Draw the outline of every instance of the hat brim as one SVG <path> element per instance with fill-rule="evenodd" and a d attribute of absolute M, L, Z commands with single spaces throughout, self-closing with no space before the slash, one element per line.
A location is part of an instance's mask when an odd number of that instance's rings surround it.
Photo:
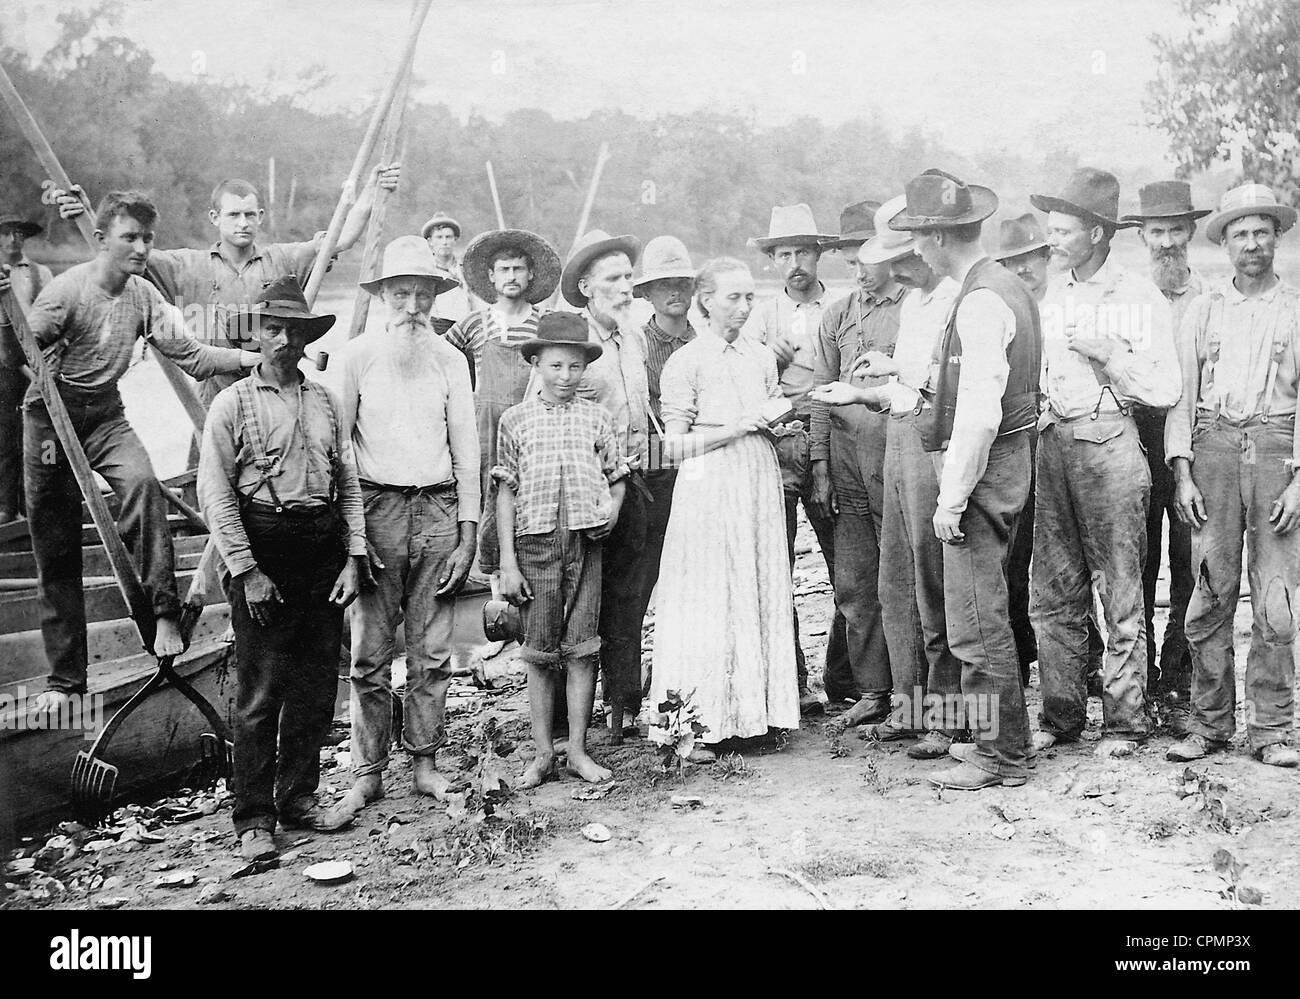
<path fill-rule="evenodd" d="M 1045 240 L 1038 240 L 1005 249 L 1000 249 L 989 255 L 994 261 L 999 262 L 1041 249 L 1050 249 L 1050 243 Z"/>
<path fill-rule="evenodd" d="M 16 230 L 25 238 L 31 238 L 45 231 L 42 226 L 36 223 L 20 220 L 8 220 L 0 223 L 0 231 L 11 228 Z"/>
<path fill-rule="evenodd" d="M 1287 205 L 1257 205 L 1255 206 L 1241 206 L 1213 213 L 1206 225 L 1206 237 L 1217 246 L 1222 243 L 1224 227 L 1231 222 L 1250 215 L 1267 215 L 1277 219 L 1283 233 L 1289 230 L 1297 221 L 1297 210 Z"/>
<path fill-rule="evenodd" d="M 1150 220 L 1169 220 L 1183 218 L 1197 220 L 1211 214 L 1212 210 L 1206 209 L 1204 210 L 1192 210 L 1161 212 L 1146 214 L 1128 214 L 1120 217 L 1120 222 L 1130 222 L 1140 224 Z"/>
<path fill-rule="evenodd" d="M 561 293 L 566 302 L 577 308 L 585 307 L 589 299 L 578 290 L 578 282 L 592 261 L 615 252 L 621 252 L 627 255 L 631 264 L 635 265 L 641 249 L 641 240 L 629 235 L 609 238 L 592 243 L 577 250 L 564 265 L 560 281 Z"/>
<path fill-rule="evenodd" d="M 457 221 L 447 218 L 434 218 L 425 223 L 421 230 L 421 237 L 427 240 L 434 228 L 448 227 L 454 230 L 456 240 L 461 238 L 461 227 Z"/>
<path fill-rule="evenodd" d="M 434 297 L 454 289 L 460 286 L 460 282 L 450 275 L 406 272 L 398 272 L 383 275 L 367 281 L 358 282 L 358 286 L 372 295 L 378 296 L 381 292 L 383 283 L 388 280 L 401 277 L 432 278 L 435 282 Z"/>
<path fill-rule="evenodd" d="M 1118 229 L 1131 228 L 1141 223 L 1105 216 L 1060 198 L 1042 195 L 1030 195 L 1030 202 L 1036 208 L 1044 213 L 1058 212 L 1086 220 L 1109 225 Z"/>
<path fill-rule="evenodd" d="M 859 251 L 858 256 L 858 261 L 869 264 L 882 264 L 906 257 L 916 251 L 915 241 L 909 238 L 906 243 L 890 247 L 881 244 L 878 237 L 874 240 L 867 240 Z"/>
<path fill-rule="evenodd" d="M 533 262 L 533 276 L 523 296 L 529 303 L 538 304 L 550 298 L 559 282 L 562 267 L 558 252 L 541 236 L 526 230 L 507 229 L 486 232 L 475 237 L 467 247 L 461 264 L 467 287 L 479 299 L 490 304 L 497 302 L 498 294 L 491 283 L 488 264 L 494 254 L 502 248 L 516 247 L 525 251 Z"/>
<path fill-rule="evenodd" d="M 316 315 L 302 310 L 275 306 L 254 310 L 250 314 L 254 317 L 293 320 L 306 329 L 308 334 L 305 342 L 310 343 L 324 336 L 334 325 L 337 317 L 333 315 Z"/>
<path fill-rule="evenodd" d="M 530 361 L 542 349 L 548 347 L 566 347 L 583 349 L 588 364 L 603 355 L 603 348 L 600 344 L 588 341 L 560 341 L 535 337 L 521 343 L 518 348 L 525 361 Z"/>
<path fill-rule="evenodd" d="M 822 248 L 828 250 L 836 250 L 856 248 L 860 247 L 877 234 L 871 231 L 842 234 L 822 244 Z"/>
<path fill-rule="evenodd" d="M 890 219 L 888 225 L 891 230 L 900 231 L 914 231 L 924 229 L 940 229 L 981 222 L 992 216 L 998 210 L 998 200 L 996 194 L 987 187 L 973 184 L 966 186 L 971 198 L 971 206 L 968 211 L 957 217 L 942 218 L 926 216 L 915 216 L 907 214 L 906 208 Z"/>
<path fill-rule="evenodd" d="M 766 252 L 780 245 L 802 246 L 813 245 L 823 248 L 838 237 L 830 234 L 796 234 L 777 237 L 753 237 L 748 241 L 749 245 L 761 251 Z"/>
<path fill-rule="evenodd" d="M 670 269 L 644 274 L 633 282 L 633 291 L 634 297 L 645 297 L 644 290 L 646 286 L 660 280 L 671 280 L 688 279 L 694 281 L 696 276 L 695 271 L 687 268 Z"/>

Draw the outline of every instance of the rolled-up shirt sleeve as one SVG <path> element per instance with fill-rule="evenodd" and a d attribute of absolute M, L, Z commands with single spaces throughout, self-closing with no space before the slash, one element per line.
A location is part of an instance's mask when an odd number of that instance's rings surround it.
<path fill-rule="evenodd" d="M 490 470 L 491 477 L 502 485 L 517 492 L 519 487 L 518 444 L 516 437 L 516 420 L 509 419 L 510 415 L 508 411 L 502 418 L 499 424 L 497 462 Z"/>
<path fill-rule="evenodd" d="M 1191 438 L 1199 399 L 1200 361 L 1197 345 L 1199 333 L 1205 322 L 1209 300 L 1207 295 L 1197 297 L 1186 310 L 1180 327 L 1176 332 L 1176 345 L 1181 381 L 1181 395 L 1165 418 L 1165 462 L 1171 466 L 1175 458 L 1193 459 Z"/>
<path fill-rule="evenodd" d="M 206 419 L 196 481 L 198 500 L 206 518 L 211 535 L 230 573 L 237 576 L 257 567 L 241 517 L 238 495 L 235 486 L 238 476 L 238 444 L 235 433 L 237 401 L 233 394 L 221 394 L 213 402 Z"/>
<path fill-rule="evenodd" d="M 148 297 L 145 339 L 152 346 L 175 363 L 185 373 L 200 381 L 221 373 L 237 373 L 244 367 L 245 351 L 200 343 L 188 332 L 181 310 L 167 302 L 154 285 L 144 284 Z"/>
<path fill-rule="evenodd" d="M 987 289 L 978 289 L 962 299 L 957 312 L 957 331 L 962 343 L 961 368 L 953 430 L 944 460 L 937 507 L 955 515 L 964 512 L 970 494 L 986 471 L 989 449 L 997 435 L 1002 417 L 1001 401 L 1010 374 L 1006 350 L 1016 331 L 1015 315 L 996 293 Z"/>

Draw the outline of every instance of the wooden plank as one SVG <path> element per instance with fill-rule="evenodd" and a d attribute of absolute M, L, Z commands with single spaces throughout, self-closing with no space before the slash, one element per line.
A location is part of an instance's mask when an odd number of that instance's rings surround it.
<path fill-rule="evenodd" d="M 30 550 L 0 553 L 0 578 L 32 577 L 36 575 L 35 560 Z M 206 535 L 186 535 L 174 538 L 173 542 L 176 556 L 176 569 L 192 568 L 196 563 L 206 541 Z M 111 568 L 101 545 L 92 545 L 82 548 L 83 574 L 88 576 L 107 575 L 111 573 Z"/>
<path fill-rule="evenodd" d="M 41 611 L 39 596 L 37 591 L 30 589 L 18 592 L 0 592 L 0 630 L 7 632 L 27 631 L 39 628 Z M 83 589 L 87 623 L 109 621 L 127 617 L 128 611 L 115 581 L 104 583 L 101 575 L 95 585 L 86 585 Z M 176 571 L 177 591 L 184 592 L 193 578 L 193 571 Z"/>

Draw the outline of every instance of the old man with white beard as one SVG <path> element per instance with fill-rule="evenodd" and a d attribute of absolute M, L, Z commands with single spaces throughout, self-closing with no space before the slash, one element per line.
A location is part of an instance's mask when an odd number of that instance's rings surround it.
<path fill-rule="evenodd" d="M 436 267 L 431 250 L 420 237 L 404 236 L 387 245 L 378 276 L 360 285 L 384 302 L 386 328 L 350 341 L 339 354 L 343 378 L 341 415 L 343 436 L 355 447 L 376 585 L 359 596 L 352 622 L 351 710 L 355 785 L 337 808 L 352 813 L 384 794 L 382 782 L 392 740 L 391 671 L 397 622 L 404 621 L 407 669 L 402 746 L 412 756 L 415 791 L 440 797 L 450 782 L 436 767 L 435 751 L 445 743 L 445 702 L 449 685 L 454 602 L 474 559 L 480 501 L 479 446 L 469 369 L 464 354 L 435 334 L 430 318 L 435 297 L 455 283 Z"/>

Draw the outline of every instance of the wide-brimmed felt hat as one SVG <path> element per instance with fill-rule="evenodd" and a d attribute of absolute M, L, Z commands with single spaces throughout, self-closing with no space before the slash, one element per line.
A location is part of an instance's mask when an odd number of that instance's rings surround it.
<path fill-rule="evenodd" d="M 578 283 L 593 262 L 607 255 L 620 252 L 626 254 L 632 264 L 636 264 L 641 248 L 641 241 L 632 235 L 612 236 L 599 228 L 585 234 L 575 247 L 565 264 L 561 275 L 560 286 L 563 297 L 571 305 L 582 309 L 587 303 L 587 297 L 580 292 Z"/>
<path fill-rule="evenodd" d="M 543 348 L 549 346 L 565 346 L 583 348 L 588 364 L 603 354 L 603 347 L 589 339 L 588 322 L 585 316 L 568 312 L 556 311 L 544 314 L 539 320 L 536 335 L 518 346 L 524 359 L 529 361 Z"/>
<path fill-rule="evenodd" d="M 839 235 L 824 244 L 825 249 L 846 249 L 858 247 L 877 234 L 875 215 L 882 203 L 874 200 L 865 200 L 845 207 L 840 216 Z"/>
<path fill-rule="evenodd" d="M 29 221 L 14 213 L 0 213 L 0 230 L 7 228 L 13 228 L 18 230 L 20 234 L 26 238 L 34 237 L 43 231 L 43 227 L 37 223 Z"/>
<path fill-rule="evenodd" d="M 665 235 L 653 238 L 645 246 L 638 264 L 638 274 L 633 277 L 633 297 L 645 297 L 643 287 L 657 280 L 689 278 L 694 281 L 695 273 L 687 248 L 682 241 L 672 236 Z"/>
<path fill-rule="evenodd" d="M 307 329 L 307 343 L 315 341 L 325 334 L 335 324 L 335 315 L 319 315 L 312 312 L 307 303 L 301 286 L 295 276 L 286 276 L 275 280 L 263 289 L 258 299 L 248 307 L 247 314 L 257 322 L 257 318 L 276 318 L 296 321 Z"/>
<path fill-rule="evenodd" d="M 373 295 L 379 295 L 385 280 L 397 277 L 411 276 L 434 279 L 434 295 L 436 296 L 459 286 L 460 282 L 452 275 L 437 266 L 432 251 L 424 240 L 411 234 L 393 239 L 385 249 L 376 275 L 370 279 L 359 282 L 359 286 Z"/>
<path fill-rule="evenodd" d="M 1236 219 L 1255 214 L 1270 216 L 1278 221 L 1282 232 L 1289 230 L 1297 220 L 1296 208 L 1278 202 L 1272 189 L 1264 185 L 1253 183 L 1247 183 L 1225 192 L 1216 211 L 1211 214 L 1206 224 L 1206 236 L 1212 243 L 1221 244 L 1225 226 Z"/>
<path fill-rule="evenodd" d="M 1049 244 L 1046 236 L 1033 213 L 1026 213 L 1016 218 L 1001 221 L 998 241 L 994 250 L 989 256 L 998 262 L 1036 250 L 1048 248 Z"/>
<path fill-rule="evenodd" d="M 889 221 L 906 208 L 906 195 L 898 195 L 877 208 L 875 217 L 876 233 L 861 246 L 857 255 L 859 261 L 868 264 L 881 264 L 905 257 L 915 251 L 915 240 L 909 232 L 889 229 Z"/>
<path fill-rule="evenodd" d="M 998 209 L 998 198 L 991 189 L 978 185 L 968 185 L 952 175 L 937 169 L 930 169 L 908 182 L 905 189 L 905 209 L 888 221 L 888 228 L 903 231 L 936 228 L 949 228 L 984 221 Z"/>
<path fill-rule="evenodd" d="M 535 305 L 550 298 L 560 279 L 561 264 L 558 252 L 544 238 L 530 231 L 516 229 L 493 230 L 476 236 L 466 248 L 462 262 L 462 271 L 469 290 L 478 298 L 490 304 L 497 301 L 498 295 L 491 282 L 490 267 L 492 259 L 497 252 L 506 249 L 522 251 L 532 261 L 532 278 L 522 297 Z"/>
<path fill-rule="evenodd" d="M 1117 178 L 1109 172 L 1089 167 L 1080 167 L 1072 175 L 1059 196 L 1031 195 L 1030 200 L 1033 206 L 1043 212 L 1059 212 L 1080 218 L 1087 222 L 1100 222 L 1116 228 L 1128 228 L 1138 223 L 1121 221 L 1118 216 L 1120 187 Z"/>
<path fill-rule="evenodd" d="M 1184 181 L 1157 181 L 1139 189 L 1139 212 L 1122 216 L 1122 221 L 1133 221 L 1140 222 L 1156 219 L 1171 219 L 1188 217 L 1194 220 L 1210 214 L 1211 209 L 1199 210 L 1192 208 L 1190 185 Z"/>
<path fill-rule="evenodd" d="M 461 227 L 459 222 L 444 212 L 438 211 L 422 226 L 421 237 L 427 239 L 433 230 L 439 227 L 448 227 L 452 228 L 458 240 L 461 235 Z"/>
<path fill-rule="evenodd" d="M 793 205 L 775 206 L 771 211 L 768 236 L 754 237 L 749 240 L 750 245 L 765 252 L 779 245 L 813 245 L 822 246 L 836 237 L 818 231 L 813 219 L 811 208 L 805 202 Z"/>

